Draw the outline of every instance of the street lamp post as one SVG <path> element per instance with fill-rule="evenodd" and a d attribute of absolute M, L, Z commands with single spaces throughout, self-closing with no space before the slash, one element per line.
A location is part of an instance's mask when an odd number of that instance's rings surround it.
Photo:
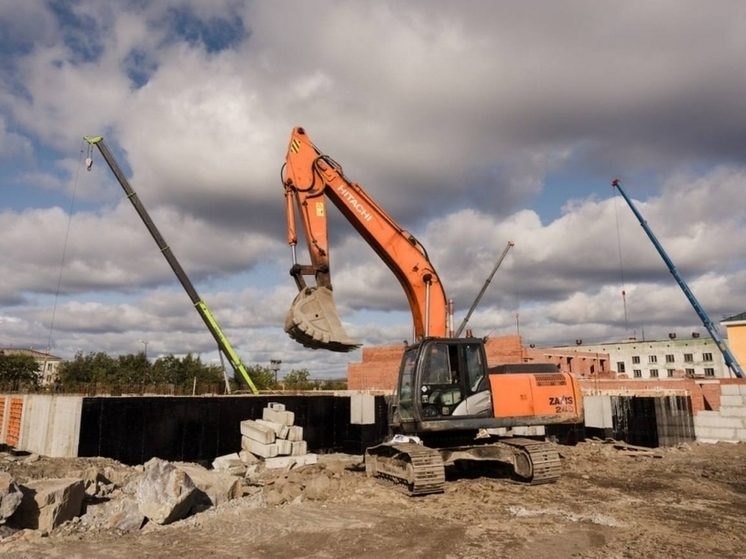
<path fill-rule="evenodd" d="M 271 359 L 270 362 L 270 370 L 273 371 L 274 375 L 274 380 L 275 384 L 277 384 L 278 378 L 278 372 L 280 368 L 282 361 L 278 359 Z"/>
<path fill-rule="evenodd" d="M 138 342 L 144 344 L 144 354 L 147 361 L 148 354 L 147 353 L 148 341 L 140 340 L 138 340 Z"/>

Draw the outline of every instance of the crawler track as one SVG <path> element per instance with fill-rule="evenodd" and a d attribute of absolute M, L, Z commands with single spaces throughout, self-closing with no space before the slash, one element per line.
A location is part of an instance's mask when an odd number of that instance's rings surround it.
<path fill-rule="evenodd" d="M 445 478 L 445 469 L 440 453 L 436 450 L 418 444 L 408 443 L 388 444 L 384 443 L 366 450 L 365 461 L 366 472 L 368 476 L 377 478 L 392 485 L 396 489 L 412 496 L 444 492 Z"/>

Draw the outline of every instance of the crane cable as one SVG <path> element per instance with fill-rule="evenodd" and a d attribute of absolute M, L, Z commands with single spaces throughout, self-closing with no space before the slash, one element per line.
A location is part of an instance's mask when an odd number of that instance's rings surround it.
<path fill-rule="evenodd" d="M 80 167 L 80 161 L 84 152 L 83 148 L 84 140 L 81 145 L 79 162 L 76 169 L 76 173 L 70 205 L 69 212 L 68 222 L 65 234 L 56 290 L 51 319 L 50 324 L 49 333 L 46 351 L 47 355 L 50 353 L 56 313 L 61 286 L 62 277 L 65 261 L 68 241 L 74 209 L 76 194 L 78 184 Z M 87 170 L 91 171 L 92 163 L 92 146 L 89 144 L 87 156 L 85 162 Z"/>
<path fill-rule="evenodd" d="M 619 223 L 618 206 L 617 204 L 618 200 L 618 195 L 614 195 L 614 201 L 615 215 L 616 221 L 618 250 L 620 266 L 620 271 L 622 291 L 621 291 L 624 309 L 625 331 L 629 331 L 628 323 L 628 319 L 626 299 L 626 291 L 623 262 L 622 253 L 620 229 Z"/>

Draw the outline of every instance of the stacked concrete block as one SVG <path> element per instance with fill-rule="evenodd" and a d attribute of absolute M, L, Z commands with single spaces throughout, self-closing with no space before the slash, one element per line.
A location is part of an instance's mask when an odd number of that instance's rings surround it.
<path fill-rule="evenodd" d="M 262 419 L 242 421 L 240 425 L 242 437 L 242 451 L 248 451 L 254 457 L 261 460 L 267 468 L 289 468 L 295 466 L 316 463 L 317 459 L 316 454 L 308 454 L 306 442 L 303 438 L 303 427 L 294 425 L 295 416 L 293 412 L 286 410 L 284 404 L 272 402 L 263 410 Z"/>
<path fill-rule="evenodd" d="M 719 441 L 734 442 L 746 441 L 746 384 L 725 384 L 721 383 L 720 410 L 707 410 L 701 411 L 695 415 L 694 420 L 695 431 L 698 439 L 702 442 L 715 442 Z"/>

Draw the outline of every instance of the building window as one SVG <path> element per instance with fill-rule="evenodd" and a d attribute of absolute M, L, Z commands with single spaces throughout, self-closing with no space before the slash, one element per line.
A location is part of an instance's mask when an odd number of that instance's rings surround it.
<path fill-rule="evenodd" d="M 640 357 L 638 356 L 632 356 L 632 363 L 635 364 L 639 364 L 640 362 Z"/>
<path fill-rule="evenodd" d="M 642 371 L 639 369 L 635 369 L 633 370 L 634 378 L 641 378 L 642 376 Z"/>
<path fill-rule="evenodd" d="M 705 361 L 712 361 L 712 353 L 703 353 L 702 356 L 702 360 Z"/>
<path fill-rule="evenodd" d="M 669 363 L 673 363 L 674 361 L 674 355 L 672 354 L 667 354 L 666 357 L 666 362 Z"/>
<path fill-rule="evenodd" d="M 689 363 L 692 362 L 693 362 L 693 354 L 684 354 L 684 361 Z"/>
<path fill-rule="evenodd" d="M 714 377 L 715 375 L 715 373 L 714 368 L 704 368 L 705 376 Z"/>
<path fill-rule="evenodd" d="M 657 363 L 657 356 L 655 355 L 650 355 L 649 358 L 649 363 Z"/>
<path fill-rule="evenodd" d="M 686 375 L 690 376 L 694 376 L 695 374 L 695 369 L 693 368 L 686 368 L 685 371 Z"/>
<path fill-rule="evenodd" d="M 673 369 L 668 369 L 667 372 L 667 376 L 670 378 L 674 377 L 674 374 L 675 370 Z"/>
<path fill-rule="evenodd" d="M 650 372 L 650 377 L 653 378 L 658 378 L 659 376 L 658 369 L 651 369 Z"/>
<path fill-rule="evenodd" d="M 625 363 L 623 362 L 617 362 L 617 372 L 620 373 L 625 373 Z"/>

